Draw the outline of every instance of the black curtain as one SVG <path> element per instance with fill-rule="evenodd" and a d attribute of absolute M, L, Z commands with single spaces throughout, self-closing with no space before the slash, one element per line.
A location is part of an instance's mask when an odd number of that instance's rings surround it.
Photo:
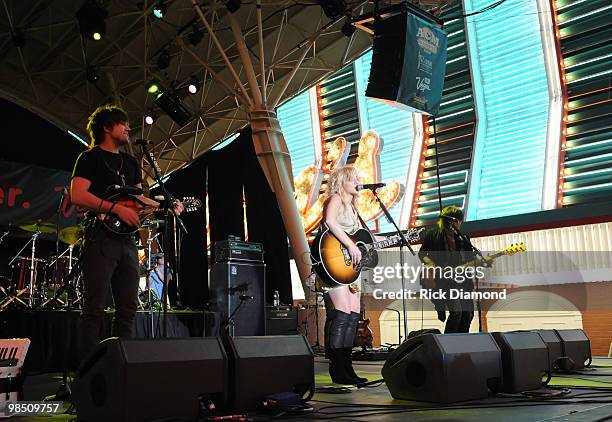
<path fill-rule="evenodd" d="M 183 213 L 181 217 L 187 231 L 182 237 L 182 241 L 180 245 L 180 260 L 173 265 L 179 272 L 180 277 L 178 291 L 181 304 L 193 309 L 203 309 L 208 295 L 208 272 L 205 201 L 206 183 L 206 164 L 204 160 L 197 160 L 186 168 L 173 174 L 166 186 L 173 195 L 180 199 L 186 196 L 194 197 L 202 201 L 202 206 L 195 211 Z M 174 277 L 169 289 L 171 303 L 175 303 L 177 294 L 176 277 Z"/>
<path fill-rule="evenodd" d="M 211 237 L 211 241 L 224 240 L 231 234 L 244 237 L 243 192 L 246 202 L 249 241 L 263 243 L 266 267 L 266 301 L 272 304 L 274 291 L 278 289 L 281 302 L 292 303 L 292 297 L 287 237 L 276 198 L 272 192 L 256 157 L 250 127 L 240 132 L 240 136 L 229 145 L 220 150 L 205 155 L 208 165 L 208 187 Z"/>

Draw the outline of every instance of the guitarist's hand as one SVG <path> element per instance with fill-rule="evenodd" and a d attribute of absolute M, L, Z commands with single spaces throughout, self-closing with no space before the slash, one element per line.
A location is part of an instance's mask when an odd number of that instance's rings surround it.
<path fill-rule="evenodd" d="M 138 227 L 140 224 L 140 220 L 138 214 L 133 209 L 126 207 L 122 205 L 116 205 L 113 211 L 121 221 L 131 226 Z"/>
<path fill-rule="evenodd" d="M 361 250 L 354 244 L 352 244 L 348 249 L 348 251 L 351 257 L 353 265 L 356 266 L 360 263 L 362 257 Z"/>

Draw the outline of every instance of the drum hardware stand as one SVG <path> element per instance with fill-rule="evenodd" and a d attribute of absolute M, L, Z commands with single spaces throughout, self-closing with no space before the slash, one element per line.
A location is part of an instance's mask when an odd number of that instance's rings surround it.
<path fill-rule="evenodd" d="M 26 307 L 32 308 L 33 304 L 34 282 L 37 271 L 35 269 L 35 262 L 36 241 L 38 237 L 41 233 L 41 231 L 37 230 L 30 239 L 18 252 L 10 261 L 8 265 L 10 267 L 20 256 L 23 251 L 31 244 L 30 280 L 30 286 L 17 292 L 15 296 L 12 296 L 5 301 L 1 306 L 4 307 L 16 300 Z M 29 290 L 30 296 L 27 304 L 18 297 Z"/>
<path fill-rule="evenodd" d="M 157 233 L 155 236 L 151 237 L 152 232 L 151 227 L 147 228 L 148 232 L 147 245 L 147 278 L 148 290 L 147 294 L 148 298 L 148 308 L 150 327 L 150 338 L 155 338 L 154 325 L 154 315 L 152 297 L 151 281 L 150 277 L 153 270 L 152 259 L 152 244 L 161 233 Z M 161 250 L 161 248 L 158 241 L 158 246 Z"/>

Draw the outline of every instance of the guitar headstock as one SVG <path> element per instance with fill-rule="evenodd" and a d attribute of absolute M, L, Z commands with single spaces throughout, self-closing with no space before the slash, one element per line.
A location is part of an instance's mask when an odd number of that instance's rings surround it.
<path fill-rule="evenodd" d="M 523 241 L 522 243 L 512 244 L 503 250 L 504 255 L 513 255 L 517 253 L 526 251 L 527 248 Z"/>
<path fill-rule="evenodd" d="M 194 197 L 188 196 L 187 197 L 183 197 L 182 202 L 181 200 L 184 210 L 182 211 L 187 212 L 192 212 L 202 207 L 202 202 L 201 200 Z"/>

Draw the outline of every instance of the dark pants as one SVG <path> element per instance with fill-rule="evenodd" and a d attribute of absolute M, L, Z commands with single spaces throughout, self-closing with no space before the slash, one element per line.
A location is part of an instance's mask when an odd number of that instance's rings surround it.
<path fill-rule="evenodd" d="M 84 247 L 81 261 L 83 276 L 83 305 L 82 309 L 79 342 L 81 360 L 89 355 L 98 343 L 100 339 L 106 301 L 109 288 L 111 288 L 115 305 L 115 313 L 112 330 L 113 335 L 122 338 L 128 338 L 132 337 L 133 323 L 138 303 L 137 299 L 139 278 L 139 268 L 137 248 L 131 236 L 120 236 L 107 231 L 102 227 L 98 226 L 93 229 L 91 238 Z"/>
<path fill-rule="evenodd" d="M 472 299 L 450 299 L 446 301 L 449 311 L 449 315 L 445 327 L 445 333 L 468 333 L 474 314 L 474 307 Z"/>

